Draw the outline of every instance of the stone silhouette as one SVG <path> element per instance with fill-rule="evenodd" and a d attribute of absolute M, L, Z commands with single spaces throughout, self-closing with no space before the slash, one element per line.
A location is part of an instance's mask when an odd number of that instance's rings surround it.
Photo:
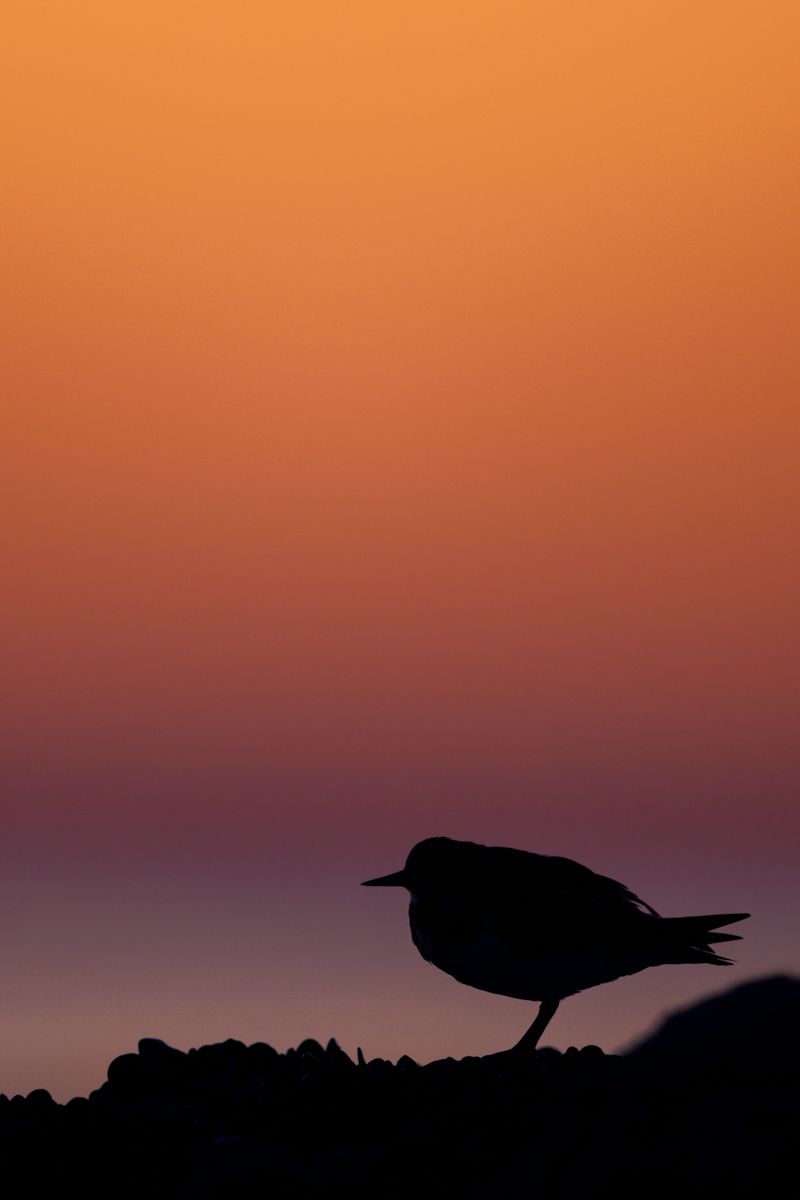
<path fill-rule="evenodd" d="M 551 1197 L 561 1200 L 698 1200 L 784 1196 L 796 1170 L 800 1059 L 797 1034 L 800 979 L 765 978 L 713 997 L 672 1016 L 652 1037 L 626 1056 L 606 1055 L 597 1046 L 435 1061 L 421 1066 L 405 1055 L 395 1063 L 358 1054 L 356 1062 L 334 1041 L 308 1039 L 282 1053 L 262 1041 L 249 1045 L 235 1039 L 183 1052 L 150 1036 L 109 1064 L 108 1079 L 87 1097 L 58 1104 L 41 1088 L 26 1096 L 0 1097 L 0 1148 L 6 1192 L 30 1196 L 139 1197 L 193 1200 L 257 1196 L 325 1200 L 339 1192 L 352 1200 L 419 1200 Z"/>

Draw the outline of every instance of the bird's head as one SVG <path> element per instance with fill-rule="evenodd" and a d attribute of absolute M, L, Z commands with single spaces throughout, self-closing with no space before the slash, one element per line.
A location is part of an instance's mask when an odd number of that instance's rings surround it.
<path fill-rule="evenodd" d="M 444 837 L 430 837 L 416 844 L 409 853 L 404 868 L 392 874 L 365 881 L 362 886 L 404 886 L 413 896 L 430 895 L 440 891 L 452 890 L 454 885 L 466 883 L 473 873 L 475 852 L 481 849 L 477 845 Z"/>

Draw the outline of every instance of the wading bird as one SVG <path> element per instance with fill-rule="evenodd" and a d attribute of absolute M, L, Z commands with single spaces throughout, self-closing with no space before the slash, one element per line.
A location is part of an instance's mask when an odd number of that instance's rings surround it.
<path fill-rule="evenodd" d="M 422 957 L 464 984 L 494 993 L 541 1003 L 537 1018 L 512 1050 L 533 1051 L 562 999 L 583 990 L 656 965 L 695 963 L 730 966 L 731 960 L 713 953 L 709 944 L 740 940 L 738 935 L 716 932 L 717 928 L 746 918 L 749 914 L 737 913 L 665 918 L 621 884 L 569 859 L 433 836 L 414 845 L 401 872 L 365 881 L 364 886 L 404 886 L 410 893 L 409 915 L 412 939 Z"/>

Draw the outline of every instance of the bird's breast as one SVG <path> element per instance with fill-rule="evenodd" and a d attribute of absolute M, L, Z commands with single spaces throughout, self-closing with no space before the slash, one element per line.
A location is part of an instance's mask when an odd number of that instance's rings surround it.
<path fill-rule="evenodd" d="M 441 900 L 421 902 L 412 898 L 409 912 L 412 939 L 422 957 L 461 982 L 476 987 L 505 994 L 515 994 L 522 986 L 527 992 L 529 981 L 517 980 L 518 967 L 496 930 L 478 904 L 463 900 L 458 903 Z"/>
<path fill-rule="evenodd" d="M 409 915 L 413 942 L 423 958 L 464 984 L 501 995 L 530 1000 L 563 997 L 640 969 L 645 963 L 624 962 L 596 947 L 551 944 L 550 940 L 537 940 L 533 934 L 521 942 L 498 927 L 491 917 L 476 905 L 420 902 L 412 899 Z"/>
<path fill-rule="evenodd" d="M 412 896 L 409 911 L 412 939 L 424 958 L 439 965 L 438 959 L 442 953 L 453 953 L 468 947 L 477 934 L 480 923 L 479 915 L 475 907 L 467 903 L 454 903 L 443 900 L 432 900 L 420 901 Z"/>

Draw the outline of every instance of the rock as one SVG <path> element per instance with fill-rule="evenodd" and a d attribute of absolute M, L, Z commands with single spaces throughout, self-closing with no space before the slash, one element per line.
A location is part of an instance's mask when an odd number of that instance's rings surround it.
<path fill-rule="evenodd" d="M 564 1200 L 627 1200 L 780 1194 L 779 1174 L 793 1168 L 798 1109 L 791 1045 L 796 1037 L 797 981 L 772 979 L 705 1002 L 671 1019 L 637 1051 L 623 1058 L 605 1054 L 597 1045 L 525 1055 L 505 1053 L 418 1065 L 408 1056 L 367 1061 L 359 1049 L 358 1069 L 333 1038 L 324 1046 L 310 1038 L 282 1055 L 264 1042 L 247 1047 L 235 1039 L 183 1053 L 157 1038 L 141 1039 L 138 1054 L 122 1054 L 109 1065 L 107 1084 L 60 1107 L 44 1089 L 0 1101 L 0 1146 L 4 1181 L 21 1179 L 20 1194 L 46 1195 L 77 1186 L 83 1198 L 123 1190 L 123 1194 L 207 1198 L 219 1196 L 292 1196 L 320 1200 L 334 1192 L 386 1200 L 453 1195 L 465 1200 L 536 1195 Z M 730 1079 L 742 1062 L 761 1064 Z"/>
<path fill-rule="evenodd" d="M 129 1098 L 136 1097 L 144 1093 L 148 1080 L 148 1075 L 142 1058 L 138 1054 L 128 1053 L 119 1056 L 110 1063 L 107 1072 L 108 1082 L 113 1092 L 120 1096 Z"/>
<path fill-rule="evenodd" d="M 590 1044 L 583 1047 L 580 1052 L 581 1058 L 584 1060 L 590 1060 L 595 1061 L 604 1059 L 606 1057 L 604 1052 L 598 1045 Z"/>
<path fill-rule="evenodd" d="M 712 996 L 688 1009 L 670 1015 L 653 1034 L 628 1052 L 627 1057 L 642 1066 L 658 1067 L 666 1071 L 696 1074 L 714 1068 L 741 1075 L 794 1074 L 800 1067 L 800 980 L 787 976 L 774 976 L 752 981 Z"/>
<path fill-rule="evenodd" d="M 171 1046 L 161 1039 L 153 1038 L 143 1038 L 138 1041 L 138 1051 L 142 1058 L 155 1060 L 160 1062 L 181 1060 L 185 1057 L 183 1052 Z"/>
<path fill-rule="evenodd" d="M 297 1054 L 301 1056 L 305 1056 L 316 1059 L 322 1059 L 326 1053 L 320 1043 L 314 1039 L 310 1038 L 304 1040 L 297 1046 Z"/>

